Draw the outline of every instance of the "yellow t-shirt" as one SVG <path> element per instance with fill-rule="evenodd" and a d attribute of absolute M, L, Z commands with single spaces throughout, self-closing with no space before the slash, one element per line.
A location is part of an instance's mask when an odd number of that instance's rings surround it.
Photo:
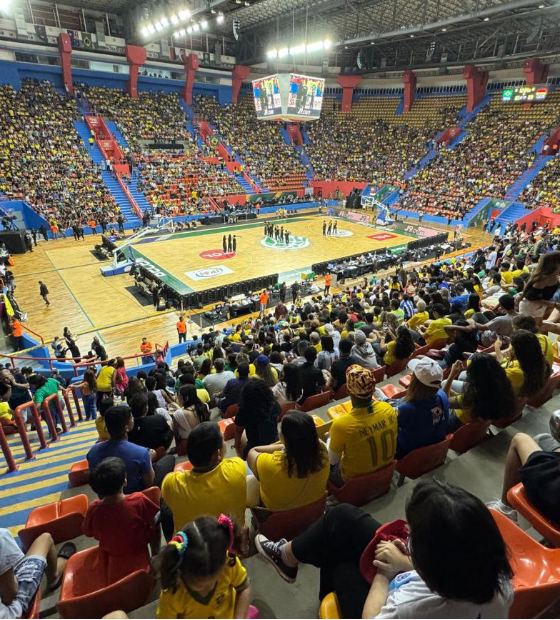
<path fill-rule="evenodd" d="M 429 318 L 429 313 L 426 311 L 422 312 L 418 312 L 413 315 L 407 322 L 407 324 L 410 329 L 416 329 L 419 325 L 423 325 Z"/>
<path fill-rule="evenodd" d="M 256 369 L 254 364 L 250 363 L 249 366 L 249 377 L 252 377 L 256 375 Z M 239 378 L 238 370 L 236 368 L 235 373 L 236 378 Z"/>
<path fill-rule="evenodd" d="M 210 398 L 208 391 L 205 389 L 198 389 L 196 390 L 198 398 L 204 403 L 209 403 L 211 399 Z"/>
<path fill-rule="evenodd" d="M 394 355 L 394 351 L 396 346 L 396 341 L 392 341 L 387 344 L 387 350 L 384 356 L 383 360 L 384 362 L 387 366 L 393 363 L 396 359 Z"/>
<path fill-rule="evenodd" d="M 305 478 L 299 478 L 294 475 L 289 477 L 287 471 L 286 455 L 282 450 L 269 454 L 263 453 L 258 456 L 257 463 L 257 476 L 260 481 L 261 498 L 265 507 L 273 512 L 296 508 L 310 504 L 320 499 L 324 494 L 330 470 L 328 456 L 325 449 L 323 466 L 321 470 Z"/>
<path fill-rule="evenodd" d="M 513 272 L 509 271 L 505 271 L 501 273 L 501 278 L 502 282 L 506 284 L 510 284 L 513 280 L 514 276 Z"/>
<path fill-rule="evenodd" d="M 439 318 L 432 321 L 427 328 L 424 337 L 427 344 L 430 344 L 440 339 L 447 339 L 448 335 L 444 328 L 444 326 L 452 324 L 452 320 L 446 317 L 442 318 Z"/>
<path fill-rule="evenodd" d="M 331 428 L 330 449 L 337 453 L 341 453 L 342 457 L 340 462 L 342 478 L 346 480 L 378 470 L 392 462 L 395 454 L 397 437 L 397 415 L 392 406 L 384 402 L 374 402 L 372 408 L 362 408 L 352 409 L 350 413 L 335 419 Z"/>
<path fill-rule="evenodd" d="M 180 530 L 186 524 L 203 515 L 210 515 L 229 514 L 235 519 L 239 526 L 243 526 L 245 522 L 246 494 L 246 466 L 244 461 L 237 457 L 224 459 L 215 469 L 205 473 L 197 473 L 193 471 L 171 473 L 166 476 L 162 485 L 162 495 L 173 514 L 175 531 Z"/>
<path fill-rule="evenodd" d="M 175 593 L 170 589 L 161 591 L 156 615 L 158 619 L 181 618 L 189 619 L 204 618 L 210 618 L 225 619 L 234 617 L 237 592 L 245 589 L 248 585 L 247 571 L 236 556 L 232 567 L 228 558 L 214 589 L 205 598 L 191 590 L 190 591 L 180 579 Z"/>
<path fill-rule="evenodd" d="M 553 358 L 554 352 L 552 343 L 549 337 L 544 334 L 536 334 L 541 346 L 542 351 L 544 356 L 548 363 L 552 366 L 553 362 Z"/>
<path fill-rule="evenodd" d="M 5 402 L 0 402 L 0 418 L 5 418 L 9 420 L 13 419 L 12 413 L 8 402 L 4 401 Z"/>
<path fill-rule="evenodd" d="M 517 277 L 520 277 L 523 272 L 523 270 L 521 269 L 517 269 L 511 272 L 512 276 L 512 280 Z"/>
<path fill-rule="evenodd" d="M 518 361 L 514 360 L 515 361 L 510 362 L 508 367 L 505 367 L 506 374 L 512 386 L 513 392 L 515 397 L 518 397 L 524 382 L 524 374 L 522 370 Z"/>
<path fill-rule="evenodd" d="M 95 421 L 96 428 L 99 436 L 99 440 L 104 441 L 109 440 L 110 436 L 107 430 L 105 420 L 103 416 L 98 416 Z"/>
<path fill-rule="evenodd" d="M 460 394 L 456 397 L 457 403 L 457 407 L 455 410 L 455 414 L 460 421 L 463 425 L 467 424 L 473 421 L 472 414 L 472 409 L 469 407 L 465 407 L 463 402 L 464 398 L 462 394 Z"/>
<path fill-rule="evenodd" d="M 112 389 L 112 376 L 116 371 L 114 367 L 105 365 L 101 369 L 97 378 L 97 387 L 98 391 L 106 392 L 110 392 Z"/>

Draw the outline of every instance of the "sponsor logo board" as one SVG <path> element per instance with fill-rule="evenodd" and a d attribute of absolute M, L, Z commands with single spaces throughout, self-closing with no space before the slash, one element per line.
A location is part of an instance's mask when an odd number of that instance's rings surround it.
<path fill-rule="evenodd" d="M 193 280 L 204 280 L 213 278 L 225 275 L 234 273 L 234 271 L 224 266 L 217 266 L 213 267 L 200 269 L 184 272 L 186 276 Z"/>

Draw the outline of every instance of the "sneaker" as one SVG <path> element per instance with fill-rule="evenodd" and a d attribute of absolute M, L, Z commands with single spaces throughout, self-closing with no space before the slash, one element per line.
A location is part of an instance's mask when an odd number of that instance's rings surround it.
<path fill-rule="evenodd" d="M 517 525 L 518 521 L 518 515 L 516 510 L 504 504 L 501 499 L 497 498 L 490 502 L 486 503 L 486 506 L 493 509 L 502 514 L 508 518 Z"/>
<path fill-rule="evenodd" d="M 259 554 L 269 562 L 286 582 L 290 583 L 294 583 L 296 579 L 298 571 L 298 567 L 291 567 L 286 565 L 282 559 L 281 549 L 287 542 L 285 538 L 277 542 L 272 542 L 264 536 L 259 534 L 255 539 L 255 544 Z"/>
<path fill-rule="evenodd" d="M 61 426 L 56 426 L 56 432 L 58 433 L 62 433 L 63 430 Z"/>

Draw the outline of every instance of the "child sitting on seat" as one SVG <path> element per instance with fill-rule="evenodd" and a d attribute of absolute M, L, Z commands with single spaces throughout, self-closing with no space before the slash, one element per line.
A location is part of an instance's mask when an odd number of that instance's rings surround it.
<path fill-rule="evenodd" d="M 96 427 L 99 437 L 98 442 L 110 440 L 110 437 L 106 427 L 105 419 L 104 418 L 106 411 L 114 405 L 114 401 L 111 395 L 103 398 L 98 409 L 99 413 L 99 417 L 95 418 Z"/>
<path fill-rule="evenodd" d="M 99 548 L 119 560 L 111 565 L 119 574 L 111 574 L 112 582 L 136 570 L 148 567 L 150 559 L 148 549 L 149 544 L 154 555 L 159 551 L 161 533 L 159 523 L 159 507 L 140 491 L 125 496 L 124 491 L 126 484 L 126 466 L 122 459 L 115 457 L 108 457 L 90 471 L 90 486 L 100 499 L 91 502 L 83 526 L 83 533 L 99 541 Z"/>
<path fill-rule="evenodd" d="M 155 567 L 159 574 L 162 586 L 156 618 L 247 618 L 251 593 L 249 579 L 246 571 L 236 554 L 238 540 L 237 529 L 232 520 L 223 514 L 217 517 L 201 517 L 183 527 L 162 550 L 155 562 Z"/>

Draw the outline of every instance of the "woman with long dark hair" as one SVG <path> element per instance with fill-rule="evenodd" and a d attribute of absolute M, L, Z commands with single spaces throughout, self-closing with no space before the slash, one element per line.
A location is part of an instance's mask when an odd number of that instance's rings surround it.
<path fill-rule="evenodd" d="M 444 391 L 448 394 L 451 411 L 448 424 L 448 432 L 453 432 L 462 425 L 477 420 L 498 420 L 511 414 L 515 407 L 515 400 L 512 387 L 505 370 L 495 358 L 487 353 L 475 353 L 470 359 L 467 369 L 462 393 L 458 394 L 452 391 L 453 383 L 463 370 L 463 362 L 456 362 L 453 366 L 444 386 Z"/>
<path fill-rule="evenodd" d="M 271 390 L 261 378 L 254 378 L 247 381 L 242 390 L 239 402 L 239 410 L 235 420 L 236 425 L 234 447 L 238 455 L 245 460 L 250 449 L 256 446 L 272 444 L 278 440 L 277 419 L 280 412 L 280 408 L 273 395 Z"/>
<path fill-rule="evenodd" d="M 509 351 L 509 359 L 505 361 L 501 346 L 501 339 L 497 340 L 495 344 L 495 353 L 497 361 L 503 365 L 516 397 L 532 397 L 542 390 L 551 372 L 551 368 L 544 357 L 540 343 L 536 335 L 526 330 L 518 330 L 511 335 L 511 347 Z"/>
<path fill-rule="evenodd" d="M 522 314 L 528 314 L 534 317 L 539 327 L 543 322 L 544 316 L 548 310 L 553 310 L 553 315 L 550 322 L 556 326 L 556 334 L 559 327 L 557 324 L 559 316 L 560 304 L 553 301 L 553 297 L 558 289 L 558 278 L 560 274 L 560 251 L 555 251 L 542 255 L 536 268 L 526 283 L 524 288 L 519 306 L 519 312 Z"/>
<path fill-rule="evenodd" d="M 384 354 L 383 360 L 384 364 L 388 366 L 398 360 L 406 360 L 415 350 L 415 345 L 410 330 L 404 325 L 400 325 L 394 335 L 394 339 L 387 343 L 386 343 L 384 335 L 379 346 L 380 351 Z"/>
<path fill-rule="evenodd" d="M 298 367 L 295 363 L 289 363 L 284 366 L 282 379 L 274 386 L 272 392 L 280 407 L 290 402 L 296 402 L 302 397 L 302 389 L 300 379 L 300 375 Z"/>
<path fill-rule="evenodd" d="M 282 420 L 280 442 L 272 445 L 255 447 L 249 451 L 247 461 L 256 478 L 248 480 L 248 493 L 251 505 L 256 505 L 260 487 L 260 498 L 264 507 L 271 511 L 289 510 L 310 504 L 321 498 L 325 493 L 325 489 L 330 470 L 326 446 L 319 440 L 314 420 L 309 414 L 293 410 L 287 413 Z"/>
<path fill-rule="evenodd" d="M 334 339 L 330 336 L 321 336 L 321 350 L 318 355 L 318 361 L 317 359 L 318 368 L 322 370 L 326 370 L 330 371 L 333 362 L 337 360 L 339 356 L 335 353 L 334 346 Z"/>
<path fill-rule="evenodd" d="M 201 402 L 197 394 L 197 391 L 194 385 L 184 385 L 179 392 L 179 402 L 180 408 L 175 411 L 172 416 L 173 422 L 173 431 L 178 449 L 178 453 L 185 454 L 186 443 L 181 450 L 181 444 L 186 441 L 194 428 L 203 422 L 209 421 L 210 417 L 210 412 L 207 404 Z"/>

